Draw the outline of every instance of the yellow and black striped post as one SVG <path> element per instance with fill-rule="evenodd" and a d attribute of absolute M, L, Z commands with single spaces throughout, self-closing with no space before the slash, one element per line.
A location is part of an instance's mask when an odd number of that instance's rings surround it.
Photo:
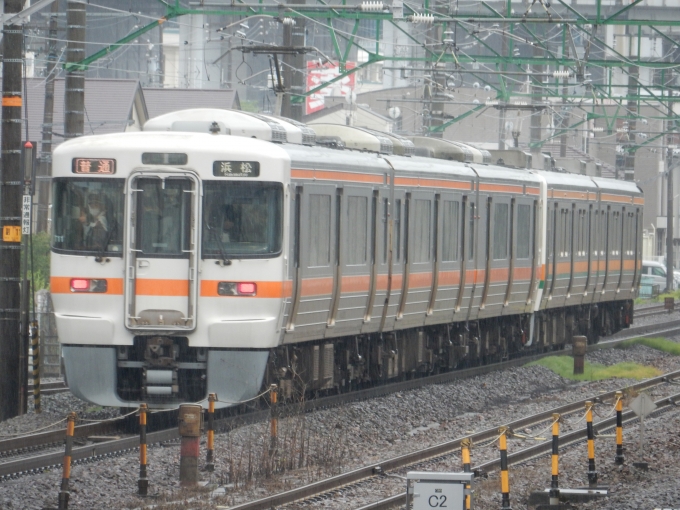
<path fill-rule="evenodd" d="M 147 404 L 142 403 L 139 410 L 140 450 L 140 468 L 138 484 L 138 495 L 143 496 L 148 496 L 148 486 L 149 484 L 147 476 L 147 440 L 146 436 L 147 420 Z"/>
<path fill-rule="evenodd" d="M 500 427 L 499 432 L 500 435 L 499 440 L 500 457 L 501 469 L 501 481 L 502 503 L 501 510 L 511 510 L 510 502 L 509 489 L 508 460 L 507 462 L 507 440 L 506 435 L 509 430 L 508 427 Z"/>
<path fill-rule="evenodd" d="M 36 413 L 41 413 L 41 399 L 40 376 L 40 352 L 38 330 L 37 322 L 31 321 L 29 328 L 29 333 L 32 343 L 33 374 L 34 409 Z"/>
<path fill-rule="evenodd" d="M 205 469 L 209 472 L 214 472 L 214 417 L 215 403 L 217 399 L 216 393 L 210 393 L 208 400 L 208 419 L 207 442 L 207 456 Z"/>
<path fill-rule="evenodd" d="M 587 474 L 590 488 L 597 487 L 598 479 L 598 474 L 596 470 L 595 459 L 594 433 L 593 428 L 593 419 L 592 412 L 593 404 L 590 400 L 585 403 L 586 411 L 587 435 L 588 451 L 588 472 Z"/>
<path fill-rule="evenodd" d="M 67 418 L 67 424 L 65 444 L 65 452 L 63 464 L 63 470 L 61 486 L 59 494 L 59 510 L 67 510 L 70 492 L 69 491 L 69 484 L 71 468 L 71 458 L 76 417 L 76 413 L 70 412 Z"/>
<path fill-rule="evenodd" d="M 271 422 L 270 433 L 270 439 L 269 456 L 273 455 L 277 447 L 278 437 L 278 388 L 276 384 L 272 384 L 270 387 L 270 418 Z"/>
<path fill-rule="evenodd" d="M 623 403 L 623 393 L 617 390 L 616 395 L 616 449 L 615 464 L 623 464 L 624 462 L 623 448 L 622 415 L 623 411 L 622 407 Z"/>
<path fill-rule="evenodd" d="M 559 505 L 559 499 L 560 495 L 559 486 L 559 424 L 560 416 L 557 412 L 553 414 L 552 437 L 552 471 L 551 486 L 549 494 L 550 505 Z"/>
<path fill-rule="evenodd" d="M 464 438 L 461 443 L 462 453 L 463 471 L 467 473 L 471 472 L 471 468 L 470 451 L 472 444 L 472 440 L 469 438 Z M 469 493 L 465 497 L 465 509 L 470 510 L 471 506 L 471 497 Z M 470 490 L 470 485 L 466 483 L 466 489 Z"/>

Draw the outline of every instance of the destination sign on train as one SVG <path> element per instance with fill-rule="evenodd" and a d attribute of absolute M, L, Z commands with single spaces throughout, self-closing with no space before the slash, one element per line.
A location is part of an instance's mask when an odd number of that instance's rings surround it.
<path fill-rule="evenodd" d="M 220 177 L 258 177 L 260 173 L 260 164 L 256 161 L 214 161 L 213 166 L 213 175 Z"/>
<path fill-rule="evenodd" d="M 80 158 L 74 158 L 73 161 L 72 172 L 78 174 L 115 174 L 116 170 L 116 159 L 102 159 Z"/>

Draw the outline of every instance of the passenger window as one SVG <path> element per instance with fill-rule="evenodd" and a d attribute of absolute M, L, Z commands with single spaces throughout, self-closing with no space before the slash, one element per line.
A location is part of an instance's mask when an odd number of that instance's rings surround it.
<path fill-rule="evenodd" d="M 474 202 L 471 202 L 470 205 L 469 230 L 469 242 L 468 257 L 471 261 L 474 256 L 474 243 L 475 239 L 474 232 L 475 210 L 475 206 Z"/>
<path fill-rule="evenodd" d="M 367 255 L 367 225 L 368 203 L 366 197 L 361 197 L 349 196 L 347 206 L 347 217 L 348 221 L 347 226 L 347 265 L 360 265 L 366 263 Z"/>
<path fill-rule="evenodd" d="M 516 253 L 518 259 L 526 259 L 530 257 L 531 249 L 531 207 L 528 205 L 524 205 L 520 204 L 517 209 L 517 232 Z"/>
<path fill-rule="evenodd" d="M 331 222 L 331 199 L 330 195 L 310 194 L 310 238 L 309 249 L 310 267 L 328 266 L 330 263 L 330 244 Z"/>
<path fill-rule="evenodd" d="M 386 197 L 383 201 L 383 256 L 383 263 L 387 262 L 389 234 L 388 228 L 389 222 L 389 202 Z"/>
<path fill-rule="evenodd" d="M 454 201 L 443 201 L 443 211 L 442 224 L 443 232 L 442 261 L 454 261 L 458 260 L 459 228 L 459 203 Z"/>
<path fill-rule="evenodd" d="M 662 269 L 657 267 L 653 267 L 652 269 L 652 273 L 655 277 L 656 276 L 666 277 L 666 273 Z"/>
<path fill-rule="evenodd" d="M 414 252 L 413 263 L 419 263 L 427 262 L 430 260 L 431 246 L 431 225 L 431 216 L 430 212 L 431 208 L 429 200 L 414 200 L 413 217 L 414 227 L 413 231 L 414 236 L 413 251 Z"/>
<path fill-rule="evenodd" d="M 509 206 L 506 204 L 499 203 L 494 205 L 494 221 L 493 226 L 494 230 L 493 235 L 493 259 L 496 260 L 506 259 L 508 256 L 508 212 Z"/>
<path fill-rule="evenodd" d="M 394 230 L 393 234 L 394 238 L 395 246 L 396 261 L 399 262 L 401 259 L 401 206 L 402 200 L 399 199 L 395 201 L 394 216 Z"/>

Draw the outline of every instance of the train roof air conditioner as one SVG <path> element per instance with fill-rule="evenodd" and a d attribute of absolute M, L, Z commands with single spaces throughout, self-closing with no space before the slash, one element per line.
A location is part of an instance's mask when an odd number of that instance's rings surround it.
<path fill-rule="evenodd" d="M 281 143 L 287 141 L 286 131 L 280 123 L 262 116 L 235 110 L 202 108 L 174 111 L 148 120 L 143 127 L 143 131 L 180 131 L 201 132 L 219 134 L 229 134 L 233 136 L 240 136 Z"/>
<path fill-rule="evenodd" d="M 305 124 L 295 120 L 266 114 L 261 114 L 262 117 L 265 117 L 280 124 L 286 131 L 288 143 L 314 146 L 316 142 L 316 134 L 314 130 Z"/>
<path fill-rule="evenodd" d="M 474 158 L 473 151 L 468 147 L 461 144 L 460 146 L 441 139 L 417 136 L 412 138 L 413 142 L 417 148 L 426 148 L 431 150 L 432 157 L 437 159 L 450 160 L 464 162 L 473 162 Z"/>
<path fill-rule="evenodd" d="M 336 124 L 314 124 L 310 127 L 315 131 L 318 138 L 325 137 L 336 137 L 342 141 L 347 149 L 374 152 L 384 154 L 393 154 L 393 143 L 387 136 L 361 128 Z"/>

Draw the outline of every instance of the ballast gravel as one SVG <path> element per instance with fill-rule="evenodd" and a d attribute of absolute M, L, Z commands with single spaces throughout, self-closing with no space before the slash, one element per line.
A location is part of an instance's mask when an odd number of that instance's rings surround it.
<path fill-rule="evenodd" d="M 155 497 L 143 499 L 136 496 L 139 468 L 137 451 L 95 462 L 75 464 L 71 473 L 69 509 L 203 509 L 224 508 L 315 481 L 339 473 L 510 422 L 515 419 L 636 382 L 631 380 L 572 382 L 544 368 L 524 366 L 447 384 L 436 385 L 296 416 L 280 420 L 278 454 L 274 464 L 268 459 L 269 423 L 252 425 L 215 436 L 215 472 L 201 472 L 202 485 L 194 490 L 179 486 L 179 444 L 149 445 L 148 458 L 149 493 Z M 676 409 L 645 421 L 644 448 L 638 448 L 639 424 L 627 425 L 624 431 L 625 465 L 614 464 L 615 445 L 612 437 L 600 437 L 596 442 L 596 461 L 600 484 L 609 486 L 609 496 L 593 502 L 568 504 L 564 508 L 610 510 L 680 509 L 680 412 Z M 4 510 L 56 508 L 62 473 L 59 467 L 48 472 L 0 481 L 0 508 Z M 117 416 L 118 410 L 96 408 L 66 393 L 43 397 L 43 413 L 27 415 L 0 423 L 0 437 L 39 429 L 73 411 L 90 420 Z M 395 477 L 376 477 L 326 496 L 292 504 L 284 508 L 353 509 L 405 490 L 405 482 Z M 528 505 L 530 493 L 549 488 L 552 474 L 549 455 L 510 469 L 510 500 L 514 509 L 535 508 Z M 680 358 L 642 346 L 625 349 L 606 349 L 587 354 L 587 361 L 609 365 L 630 361 L 653 366 L 663 372 L 680 369 Z M 560 452 L 560 488 L 587 487 L 587 456 L 584 444 Z M 488 472 L 474 483 L 473 509 L 498 510 L 501 506 L 499 472 Z M 458 454 L 413 468 L 428 471 L 462 471 Z M 508 452 L 529 446 L 532 435 L 550 436 L 550 430 L 520 430 L 526 438 L 508 440 Z M 498 456 L 496 445 L 473 445 L 472 465 Z M 653 399 L 680 392 L 680 387 L 667 384 L 648 392 Z M 577 415 L 566 418 L 562 430 L 584 426 Z M 611 405 L 595 406 L 595 421 L 612 413 Z M 648 470 L 634 468 L 633 462 L 647 462 Z M 202 441 L 200 465 L 204 463 L 206 442 Z"/>

